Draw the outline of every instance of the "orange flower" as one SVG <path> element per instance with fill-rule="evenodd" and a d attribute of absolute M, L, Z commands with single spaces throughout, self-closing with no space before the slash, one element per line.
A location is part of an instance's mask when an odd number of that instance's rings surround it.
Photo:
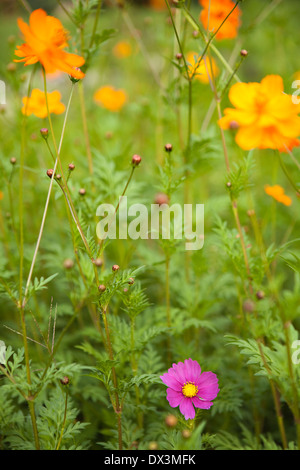
<path fill-rule="evenodd" d="M 277 201 L 289 207 L 292 203 L 292 199 L 288 196 L 284 194 L 284 189 L 279 185 L 269 186 L 271 185 L 265 185 L 265 193 L 271 196 Z"/>
<path fill-rule="evenodd" d="M 297 138 L 300 134 L 300 118 L 298 115 L 300 111 L 300 105 L 293 104 L 291 96 L 284 93 L 283 82 L 281 77 L 277 75 L 268 75 L 259 83 L 237 83 L 232 86 L 229 92 L 229 99 L 236 109 L 230 108 L 224 109 L 224 117 L 218 121 L 221 128 L 228 129 L 234 123 L 238 130 L 235 138 L 237 143 L 242 149 L 247 150 L 254 148 L 267 149 L 277 149 L 280 151 L 286 151 L 286 148 L 290 149 L 295 146 L 299 146 L 300 142 Z"/>
<path fill-rule="evenodd" d="M 125 41 L 120 41 L 114 46 L 113 51 L 114 55 L 119 58 L 126 58 L 130 56 L 132 52 L 132 48 L 129 42 Z"/>
<path fill-rule="evenodd" d="M 4 195 L 4 194 L 1 190 L 0 192 L 0 201 L 3 199 Z"/>
<path fill-rule="evenodd" d="M 25 41 L 21 46 L 17 46 L 15 54 L 22 59 L 15 59 L 14 62 L 24 62 L 24 66 L 40 62 L 44 68 L 46 73 L 52 73 L 58 70 L 65 72 L 78 79 L 83 78 L 84 74 L 78 68 L 84 64 L 84 58 L 77 55 L 65 52 L 64 50 L 68 45 L 67 41 L 68 37 L 60 21 L 54 17 L 48 16 L 43 9 L 37 9 L 31 13 L 28 26 L 20 17 L 18 23 L 20 29 L 23 34 Z"/>
<path fill-rule="evenodd" d="M 158 10 L 163 10 L 167 8 L 166 5 L 165 0 L 150 0 L 150 5 L 153 9 Z"/>
<path fill-rule="evenodd" d="M 235 4 L 235 2 L 231 0 L 199 0 L 199 3 L 204 7 L 200 14 L 200 20 L 206 29 L 208 25 L 210 32 L 215 32 L 222 23 L 233 8 Z M 240 9 L 236 7 L 224 23 L 216 35 L 216 39 L 228 39 L 235 38 L 237 34 L 238 27 L 240 26 L 240 17 L 241 13 Z"/>
<path fill-rule="evenodd" d="M 210 80 L 212 80 L 212 75 L 215 76 L 220 72 L 213 58 L 212 57 L 210 61 L 207 57 L 206 60 L 206 65 L 203 59 L 201 61 L 199 65 L 198 60 L 201 56 L 195 52 L 188 52 L 186 59 L 189 66 L 189 72 L 190 76 L 195 72 L 194 77 L 203 83 L 209 83 Z"/>
<path fill-rule="evenodd" d="M 48 116 L 47 110 L 45 94 L 44 92 L 38 89 L 33 89 L 30 97 L 23 97 L 22 101 L 23 103 L 22 113 L 28 115 L 34 114 L 36 116 L 40 118 L 44 118 Z M 60 101 L 61 95 L 59 91 L 54 91 L 47 94 L 47 99 L 50 113 L 60 114 L 65 111 L 65 105 Z"/>
<path fill-rule="evenodd" d="M 111 86 L 107 85 L 100 88 L 94 93 L 94 99 L 96 103 L 110 111 L 116 112 L 120 111 L 123 106 L 124 106 L 128 99 L 127 95 L 125 91 L 121 89 L 117 90 Z"/>

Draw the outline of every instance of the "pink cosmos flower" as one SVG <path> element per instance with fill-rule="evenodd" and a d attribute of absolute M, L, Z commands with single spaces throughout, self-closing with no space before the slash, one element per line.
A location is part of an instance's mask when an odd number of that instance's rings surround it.
<path fill-rule="evenodd" d="M 183 362 L 174 363 L 167 373 L 160 376 L 161 379 L 167 387 L 167 399 L 171 407 L 175 407 L 179 406 L 180 411 L 184 416 L 186 420 L 195 418 L 195 407 L 203 409 L 208 409 L 213 405 L 212 401 L 217 395 L 219 391 L 218 384 L 218 377 L 212 372 L 201 372 L 201 368 L 197 361 L 190 359 L 188 359 Z"/>

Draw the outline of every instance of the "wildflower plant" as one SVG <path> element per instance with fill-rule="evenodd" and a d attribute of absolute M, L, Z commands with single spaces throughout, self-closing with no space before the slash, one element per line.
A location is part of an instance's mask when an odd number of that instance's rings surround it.
<path fill-rule="evenodd" d="M 300 41 L 295 32 L 300 11 L 298 2 L 220 1 L 152 0 L 140 6 L 126 0 L 48 1 L 33 9 L 30 2 L 21 2 L 17 12 L 2 14 L 2 41 L 0 79 L 5 85 L 5 103 L 0 104 L 0 450 L 217 450 L 221 449 L 282 450 L 300 448 L 299 296 L 300 292 L 299 215 L 300 188 L 299 109 L 293 83 L 299 69 L 296 59 Z M 144 230 L 154 213 L 158 215 L 155 230 Z M 197 208 L 205 206 L 199 221 L 205 232 L 197 232 Z M 182 220 L 175 215 L 178 207 L 182 208 Z"/>

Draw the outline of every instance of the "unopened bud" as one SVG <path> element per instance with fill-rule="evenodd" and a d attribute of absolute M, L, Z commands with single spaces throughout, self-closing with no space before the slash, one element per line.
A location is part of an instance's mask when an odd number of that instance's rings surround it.
<path fill-rule="evenodd" d="M 155 197 L 155 204 L 161 205 L 164 204 L 169 204 L 169 198 L 167 194 L 163 193 L 157 193 Z"/>
<path fill-rule="evenodd" d="M 83 196 L 86 194 L 86 190 L 83 188 L 82 187 L 79 191 L 79 193 L 82 197 Z"/>
<path fill-rule="evenodd" d="M 101 258 L 97 258 L 92 260 L 93 264 L 94 264 L 98 267 L 101 267 L 103 263 L 102 259 Z"/>
<path fill-rule="evenodd" d="M 40 128 L 40 133 L 43 138 L 46 139 L 48 136 L 48 129 L 46 128 L 42 128 L 41 130 Z"/>
<path fill-rule="evenodd" d="M 54 170 L 52 169 L 48 169 L 47 172 L 46 171 L 48 177 L 51 178 L 52 178 L 54 174 Z"/>
<path fill-rule="evenodd" d="M 63 265 L 65 269 L 71 269 L 74 265 L 74 264 L 73 260 L 68 258 L 69 259 L 65 259 Z"/>
<path fill-rule="evenodd" d="M 75 165 L 72 163 L 71 162 L 68 166 L 69 170 L 72 171 L 75 169 Z"/>
<path fill-rule="evenodd" d="M 177 417 L 174 415 L 171 414 L 166 416 L 165 421 L 166 425 L 171 428 L 175 427 L 177 425 L 178 421 Z"/>
<path fill-rule="evenodd" d="M 233 120 L 232 120 L 229 125 L 230 130 L 237 130 L 239 127 L 239 123 L 237 121 Z"/>
<path fill-rule="evenodd" d="M 183 430 L 182 431 L 182 436 L 186 439 L 188 439 L 191 435 L 191 434 L 190 430 L 186 429 L 185 429 Z"/>
<path fill-rule="evenodd" d="M 240 54 L 242 57 L 246 57 L 248 55 L 248 51 L 244 49 L 243 48 L 240 52 Z"/>
<path fill-rule="evenodd" d="M 132 159 L 132 163 L 134 166 L 138 166 L 139 165 L 141 161 L 141 157 L 139 155 L 135 154 L 136 155 L 133 155 Z"/>
<path fill-rule="evenodd" d="M 167 152 L 171 152 L 173 147 L 172 148 L 172 144 L 171 143 L 167 143 L 165 146 L 165 151 Z"/>
<path fill-rule="evenodd" d="M 182 53 L 177 53 L 175 57 L 176 57 L 177 60 L 181 60 L 183 56 Z"/>
<path fill-rule="evenodd" d="M 129 286 L 130 285 L 134 284 L 134 278 L 130 277 L 128 281 Z"/>
<path fill-rule="evenodd" d="M 106 286 L 102 284 L 101 283 L 98 287 L 98 289 L 100 292 L 104 292 L 106 290 Z"/>
<path fill-rule="evenodd" d="M 10 159 L 10 163 L 13 165 L 15 165 L 17 160 L 15 159 L 17 158 L 13 157 Z"/>
<path fill-rule="evenodd" d="M 148 445 L 149 450 L 157 450 L 158 448 L 158 443 L 156 441 L 152 441 L 150 442 L 149 443 L 149 447 Z"/>
<path fill-rule="evenodd" d="M 254 302 L 250 299 L 246 299 L 243 304 L 243 307 L 244 311 L 249 313 L 253 312 L 254 308 Z"/>
<path fill-rule="evenodd" d="M 262 290 L 258 290 L 260 291 L 257 291 L 256 296 L 258 300 L 262 300 L 265 296 L 265 294 Z"/>
<path fill-rule="evenodd" d="M 64 385 L 68 385 L 70 381 L 68 377 L 66 376 L 64 376 L 61 380 L 61 384 Z"/>
<path fill-rule="evenodd" d="M 119 270 L 119 266 L 115 264 L 115 265 L 112 266 L 112 270 L 115 272 Z"/>
<path fill-rule="evenodd" d="M 76 78 L 70 75 L 69 76 L 69 77 L 72 82 L 73 83 L 77 83 L 80 79 L 81 78 Z M 81 72 L 81 69 L 79 67 L 75 67 L 75 71 L 76 70 L 80 72 Z"/>
<path fill-rule="evenodd" d="M 11 62 L 7 64 L 7 68 L 6 66 L 8 72 L 15 72 L 16 70 L 16 64 L 12 62 Z"/>

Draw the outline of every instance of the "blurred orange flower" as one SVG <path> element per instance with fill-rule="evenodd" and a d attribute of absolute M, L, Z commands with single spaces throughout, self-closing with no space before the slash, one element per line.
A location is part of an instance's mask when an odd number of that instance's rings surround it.
<path fill-rule="evenodd" d="M 120 41 L 115 45 L 113 49 L 113 53 L 116 57 L 121 58 L 126 58 L 130 56 L 132 52 L 132 48 L 130 43 L 126 41 Z"/>
<path fill-rule="evenodd" d="M 68 45 L 67 41 L 68 37 L 67 33 L 64 29 L 60 21 L 54 17 L 50 16 L 42 9 L 37 9 L 31 13 L 28 26 L 21 18 L 18 18 L 18 24 L 20 29 L 24 36 L 25 42 L 15 50 L 15 55 L 22 58 L 13 60 L 16 62 L 24 62 L 24 66 L 40 62 L 44 68 L 46 73 L 52 73 L 58 70 L 68 73 L 73 77 L 79 79 L 84 77 L 84 73 L 77 69 L 83 65 L 85 61 L 83 57 L 63 51 Z"/>
<path fill-rule="evenodd" d="M 300 111 L 300 105 L 293 104 L 291 96 L 284 93 L 283 81 L 281 77 L 277 75 L 268 75 L 259 83 L 237 83 L 232 86 L 229 92 L 229 99 L 236 108 L 225 108 L 223 117 L 218 122 L 221 128 L 226 129 L 233 127 L 238 129 L 235 139 L 237 143 L 242 149 L 247 150 L 254 148 L 267 149 L 277 149 L 280 151 L 285 151 L 299 145 L 300 141 L 296 138 L 300 135 L 300 118 L 298 115 Z"/>
<path fill-rule="evenodd" d="M 0 201 L 3 199 L 4 195 L 4 194 L 1 190 L 0 192 Z"/>
<path fill-rule="evenodd" d="M 23 97 L 22 101 L 23 103 L 22 113 L 28 115 L 34 114 L 36 116 L 40 118 L 44 118 L 48 116 L 45 94 L 44 92 L 38 89 L 33 89 L 30 97 Z M 54 91 L 47 94 L 47 99 L 50 113 L 59 114 L 63 113 L 65 110 L 65 105 L 61 101 L 61 95 L 59 91 Z"/>
<path fill-rule="evenodd" d="M 117 90 L 113 87 L 109 85 L 107 85 L 98 89 L 94 94 L 94 101 L 101 106 L 111 111 L 116 112 L 120 111 L 127 101 L 128 99 L 127 95 L 125 91 L 121 89 Z"/>
<path fill-rule="evenodd" d="M 292 199 L 284 193 L 284 189 L 279 185 L 269 186 L 271 185 L 265 185 L 265 193 L 271 196 L 277 201 L 289 207 L 292 203 Z"/>
<path fill-rule="evenodd" d="M 204 7 L 200 14 L 200 20 L 205 28 L 209 27 L 209 31 L 215 32 L 222 23 L 233 8 L 235 4 L 235 2 L 231 0 L 199 0 L 199 3 Z M 240 25 L 240 17 L 241 13 L 240 9 L 236 7 L 224 23 L 216 35 L 216 39 L 231 39 L 236 37 L 238 28 Z"/>
<path fill-rule="evenodd" d="M 153 9 L 158 10 L 162 10 L 167 8 L 165 1 L 166 0 L 150 0 L 150 5 Z"/>
<path fill-rule="evenodd" d="M 203 83 L 209 83 L 210 80 L 212 80 L 212 76 L 216 76 L 219 72 L 219 70 L 214 59 L 206 59 L 206 65 L 203 59 L 198 64 L 198 59 L 202 56 L 194 52 L 188 52 L 186 59 L 189 66 L 189 72 L 190 76 L 195 73 L 194 77 Z"/>

